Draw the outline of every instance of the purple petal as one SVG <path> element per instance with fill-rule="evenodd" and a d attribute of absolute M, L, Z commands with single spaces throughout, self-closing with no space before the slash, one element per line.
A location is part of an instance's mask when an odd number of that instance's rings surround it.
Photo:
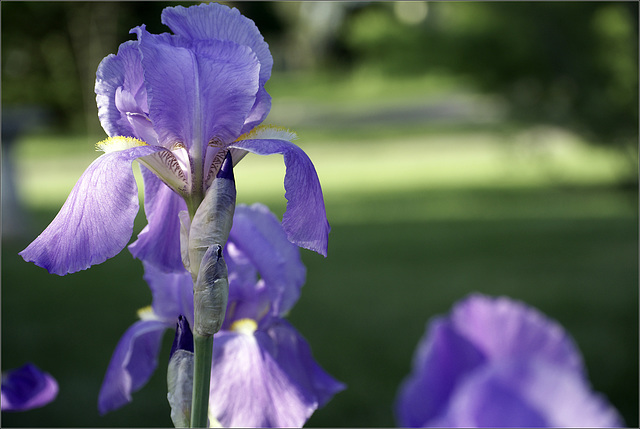
<path fill-rule="evenodd" d="M 32 363 L 27 363 L 21 367 L 13 370 L 7 371 L 2 374 L 1 399 L 0 399 L 2 411 L 23 411 L 41 407 L 49 403 L 55 399 L 58 393 L 58 385 L 55 379 L 49 374 L 42 371 Z"/>
<path fill-rule="evenodd" d="M 194 344 L 193 335 L 188 322 L 185 316 L 181 315 L 178 317 L 178 321 L 176 325 L 176 333 L 172 345 L 170 353 L 170 357 L 172 357 L 176 350 L 185 350 L 194 353 Z"/>
<path fill-rule="evenodd" d="M 98 67 L 96 74 L 95 90 L 98 109 L 98 115 L 102 126 L 109 136 L 143 137 L 136 134 L 126 114 L 128 112 L 134 112 L 139 113 L 148 112 L 148 107 L 146 103 L 146 90 L 144 86 L 143 73 L 140 54 L 137 48 L 138 41 L 129 41 L 120 45 L 117 56 L 112 54 L 104 58 Z"/>
<path fill-rule="evenodd" d="M 432 321 L 426 334 L 420 341 L 413 360 L 412 373 L 401 385 L 395 405 L 395 411 L 400 427 L 420 427 L 426 422 L 436 417 L 443 412 L 456 385 L 465 376 L 483 363 L 485 359 L 481 352 L 470 342 L 456 333 L 450 321 L 440 318 Z"/>
<path fill-rule="evenodd" d="M 602 399 L 593 394 L 589 388 L 579 352 L 571 339 L 562 327 L 531 307 L 504 297 L 492 298 L 476 294 L 458 303 L 447 318 L 441 317 L 430 322 L 427 334 L 422 338 L 414 357 L 412 373 L 400 388 L 396 403 L 396 412 L 400 426 L 416 426 L 445 427 L 594 426 L 620 424 L 617 412 Z"/>
<path fill-rule="evenodd" d="M 581 375 L 570 369 L 540 360 L 519 361 L 512 364 L 496 364 L 488 366 L 470 376 L 458 387 L 445 416 L 430 423 L 430 426 L 445 427 L 619 427 L 624 424 L 617 411 L 601 397 L 594 393 Z"/>
<path fill-rule="evenodd" d="M 144 182 L 144 191 L 145 195 L 144 206 L 148 223 L 140 233 L 137 240 L 128 247 L 134 257 L 156 265 L 163 270 L 169 272 L 180 272 L 184 271 L 180 250 L 180 223 L 178 213 L 182 210 L 186 210 L 186 205 L 183 199 L 166 185 L 154 174 L 142 165 L 141 170 Z"/>
<path fill-rule="evenodd" d="M 245 45 L 255 52 L 260 63 L 260 83 L 264 84 L 270 77 L 273 61 L 268 46 L 254 22 L 240 13 L 237 9 L 214 3 L 210 3 L 186 8 L 179 6 L 165 8 L 162 12 L 162 23 L 168 26 L 176 34 L 192 40 L 214 40 L 231 41 L 239 45 Z"/>
<path fill-rule="evenodd" d="M 584 370 L 581 355 L 573 341 L 562 327 L 535 309 L 505 297 L 493 298 L 476 294 L 461 302 L 453 309 L 451 319 L 458 333 L 469 340 L 491 360 L 502 359 L 526 359 L 534 357 L 541 357 L 557 364 L 566 366 L 580 372 Z"/>
<path fill-rule="evenodd" d="M 150 287 L 153 299 L 152 306 L 155 315 L 160 319 L 167 322 L 171 327 L 180 315 L 185 315 L 190 324 L 193 324 L 193 282 L 190 273 L 183 268 L 182 272 L 178 273 L 167 273 L 163 271 L 156 266 L 143 261 L 144 269 L 144 279 Z"/>
<path fill-rule="evenodd" d="M 273 60 L 267 44 L 253 21 L 241 15 L 237 9 L 214 3 L 210 3 L 186 8 L 181 6 L 165 8 L 162 13 L 162 22 L 171 28 L 174 33 L 190 40 L 217 40 L 230 41 L 240 45 L 248 46 L 256 55 L 260 64 L 259 81 L 260 88 L 256 96 L 256 100 L 240 133 L 248 132 L 263 121 L 269 113 L 271 106 L 271 98 L 264 88 L 265 84 L 270 77 L 273 64 Z"/>
<path fill-rule="evenodd" d="M 250 112 L 245 120 L 244 126 L 241 131 L 241 134 L 247 133 L 257 126 L 262 123 L 269 113 L 271 108 L 271 97 L 264 88 L 265 87 L 261 85 L 256 96 L 256 100 Z"/>
<path fill-rule="evenodd" d="M 160 149 L 149 146 L 141 146 L 130 149 L 105 154 L 96 159 L 85 171 L 74 187 L 59 213 L 47 228 L 24 250 L 20 254 L 26 261 L 30 261 L 54 274 L 63 275 L 88 268 L 92 265 L 101 263 L 119 253 L 125 246 L 132 235 L 134 219 L 138 210 L 138 194 L 131 164 L 134 159 L 154 152 Z"/>
<path fill-rule="evenodd" d="M 297 371 L 292 374 L 274 356 L 275 350 L 280 348 L 272 338 L 263 332 L 257 331 L 252 335 L 240 333 L 221 331 L 214 341 L 214 350 L 210 399 L 210 413 L 225 427 L 301 427 L 318 406 L 321 399 L 328 399 L 318 392 L 327 387 L 326 380 L 318 380 L 315 368 L 309 368 L 311 373 L 306 376 L 317 382 L 320 388 L 315 391 L 309 391 L 308 385 L 301 384 Z M 285 351 L 289 345 L 285 344 Z"/>
<path fill-rule="evenodd" d="M 200 145 L 196 150 L 203 154 L 211 138 L 217 137 L 224 142 L 230 142 L 239 136 L 245 120 L 255 102 L 258 85 L 259 64 L 255 55 L 249 48 L 222 41 L 195 41 L 191 49 L 179 47 L 167 42 L 165 37 L 156 37 L 139 27 L 135 30 L 138 34 L 149 100 L 150 116 L 159 135 L 159 142 L 167 147 L 181 141 L 191 151 L 194 145 Z"/>
<path fill-rule="evenodd" d="M 163 334 L 166 329 L 174 326 L 160 321 L 138 321 L 128 329 L 120 340 L 112 356 L 99 394 L 98 405 L 99 412 L 103 414 L 116 409 L 132 401 L 131 394 L 141 388 L 149 379 L 157 367 L 158 359 L 158 354 L 162 341 Z"/>
<path fill-rule="evenodd" d="M 323 406 L 337 393 L 345 389 L 345 385 L 332 377 L 317 364 L 312 355 L 311 350 L 307 342 L 286 320 L 281 319 L 269 328 L 268 333 L 276 347 L 275 357 L 280 367 L 284 369 L 289 377 L 297 383 L 305 394 L 307 401 L 315 403 L 319 407 Z"/>
<path fill-rule="evenodd" d="M 297 245 L 317 252 L 325 256 L 327 255 L 328 237 L 330 229 L 326 214 L 321 186 L 315 169 L 311 161 L 304 151 L 294 144 L 284 140 L 252 139 L 234 141 L 229 147 L 246 150 L 260 155 L 283 154 L 286 168 L 284 183 L 285 189 L 285 196 L 288 201 L 286 211 L 283 216 L 282 225 L 290 242 Z"/>
<path fill-rule="evenodd" d="M 281 316 L 290 310 L 299 297 L 301 288 L 305 281 L 306 269 L 301 260 L 298 247 L 289 242 L 276 216 L 265 206 L 261 204 L 255 204 L 251 206 L 240 205 L 236 208 L 233 226 L 230 233 L 230 240 L 243 255 L 257 270 L 271 296 L 273 316 Z"/>

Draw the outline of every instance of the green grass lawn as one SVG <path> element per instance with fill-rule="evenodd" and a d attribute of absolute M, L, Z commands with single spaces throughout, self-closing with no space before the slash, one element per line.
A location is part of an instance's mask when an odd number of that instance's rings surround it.
<path fill-rule="evenodd" d="M 279 106 L 274 95 L 274 114 L 269 121 L 297 129 L 300 144 L 313 160 L 322 183 L 331 230 L 328 259 L 302 250 L 307 270 L 307 284 L 288 318 L 308 340 L 319 364 L 349 387 L 311 418 L 306 426 L 343 427 L 395 426 L 392 407 L 398 385 L 409 371 L 413 351 L 429 318 L 447 312 L 455 302 L 474 292 L 514 297 L 536 307 L 565 326 L 581 347 L 593 387 L 607 396 L 623 414 L 628 426 L 638 425 L 638 191 L 615 186 L 626 174 L 624 157 L 613 151 L 588 146 L 572 135 L 556 130 L 504 132 L 494 125 L 403 122 L 381 126 L 364 121 L 350 129 L 311 121 L 324 113 L 316 111 L 290 122 L 285 119 L 306 101 L 280 91 L 287 102 Z M 59 427 L 171 426 L 165 380 L 171 335 L 167 333 L 157 371 L 148 385 L 134 395 L 134 403 L 100 418 L 97 411 L 97 395 L 113 349 L 125 329 L 136 320 L 136 309 L 150 304 L 150 292 L 141 277 L 143 268 L 126 250 L 108 262 L 62 278 L 24 261 L 17 254 L 49 223 L 82 171 L 97 155 L 87 137 L 30 137 L 24 138 L 14 152 L 19 190 L 24 202 L 27 234 L 12 239 L 3 230 L 2 265 L 2 370 L 32 361 L 58 378 L 60 393 L 56 401 L 42 409 L 16 414 L 2 413 L 3 426 Z M 263 201 L 280 217 L 284 210 L 282 157 L 249 156 L 236 167 L 239 202 Z M 359 110 L 355 101 L 325 96 L 325 111 L 344 117 L 366 114 L 366 109 L 388 108 L 388 103 L 372 104 L 376 94 L 362 96 Z M 144 227 L 143 213 L 137 215 L 135 233 Z M 535 145 L 541 135 L 545 144 Z"/>

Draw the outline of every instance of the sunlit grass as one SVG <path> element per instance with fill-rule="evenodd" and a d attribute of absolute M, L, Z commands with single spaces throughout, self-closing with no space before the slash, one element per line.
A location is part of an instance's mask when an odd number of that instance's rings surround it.
<path fill-rule="evenodd" d="M 514 141 L 506 141 L 503 134 L 487 132 L 415 136 L 403 137 L 399 130 L 398 139 L 382 138 L 365 142 L 337 138 L 330 140 L 308 140 L 303 136 L 298 142 L 313 161 L 327 198 L 335 201 L 432 190 L 509 189 L 594 185 L 611 185 L 622 179 L 627 172 L 623 154 L 607 148 L 588 146 L 571 134 L 560 132 L 550 132 L 542 147 L 535 146 L 522 137 L 514 136 Z M 50 209 L 59 208 L 86 167 L 99 155 L 85 137 L 59 137 L 31 136 L 21 141 L 15 152 L 18 191 L 25 204 L 31 208 Z M 284 201 L 283 179 L 285 168 L 281 155 L 263 157 L 250 154 L 235 167 L 239 202 L 263 201 L 269 203 Z M 427 217 L 468 217 L 469 210 L 446 207 L 421 210 L 417 205 L 415 210 L 400 213 L 392 212 L 393 217 L 384 217 L 384 211 L 364 214 L 368 218 L 389 221 Z M 336 212 L 332 222 L 351 222 L 358 218 L 357 214 Z M 610 207 L 602 206 L 600 213 L 611 213 Z"/>

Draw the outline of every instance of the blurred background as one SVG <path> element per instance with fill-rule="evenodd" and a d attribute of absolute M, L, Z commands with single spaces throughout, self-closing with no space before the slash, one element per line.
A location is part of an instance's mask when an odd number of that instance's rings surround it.
<path fill-rule="evenodd" d="M 297 142 L 313 160 L 323 187 L 331 230 L 328 259 L 303 249 L 308 281 L 288 318 L 308 340 L 319 364 L 349 387 L 309 419 L 307 426 L 339 427 L 394 426 L 393 404 L 399 383 L 409 373 L 413 351 L 429 318 L 448 312 L 452 305 L 473 291 L 523 300 L 564 325 L 581 348 L 593 388 L 605 395 L 633 428 L 638 420 L 638 3 L 629 2 L 227 2 L 255 21 L 271 48 L 275 67 L 267 88 L 274 102 L 266 122 L 296 130 Z M 93 86 L 98 62 L 132 37 L 127 31 L 143 22 L 152 34 L 170 31 L 159 22 L 163 7 L 196 2 L 2 2 L 2 371 L 31 361 L 59 380 L 59 398 L 43 408 L 22 413 L 2 413 L 2 426 L 55 427 L 172 426 L 166 396 L 166 367 L 173 334 L 166 333 L 158 369 L 147 386 L 133 396 L 133 403 L 102 417 L 97 412 L 97 395 L 113 349 L 123 332 L 136 320 L 136 310 L 152 303 L 140 264 L 127 252 L 89 270 L 62 277 L 51 275 L 16 255 L 50 223 L 83 171 L 97 155 L 93 144 L 106 137 L 98 122 Z M 236 168 L 238 200 L 245 203 L 264 202 L 280 217 L 285 210 L 282 157 L 248 155 Z M 133 241 L 146 222 L 142 210 L 136 220 Z"/>

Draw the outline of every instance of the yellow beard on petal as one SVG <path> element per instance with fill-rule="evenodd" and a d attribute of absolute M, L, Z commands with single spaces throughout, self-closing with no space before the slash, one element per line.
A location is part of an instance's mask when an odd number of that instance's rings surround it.
<path fill-rule="evenodd" d="M 243 318 L 236 321 L 231 325 L 231 330 L 240 333 L 247 335 L 252 335 L 256 331 L 258 326 L 256 321 L 252 319 L 247 318 Z"/>
<path fill-rule="evenodd" d="M 254 139 L 275 139 L 280 140 L 291 141 L 297 139 L 296 133 L 287 129 L 282 127 L 270 126 L 266 126 L 260 125 L 249 132 L 242 135 L 235 141 L 241 140 Z"/>
<path fill-rule="evenodd" d="M 105 153 L 109 153 L 123 150 L 128 149 L 139 146 L 144 146 L 148 145 L 144 141 L 130 137 L 117 136 L 115 137 L 110 137 L 95 144 L 95 146 L 97 151 L 102 151 Z"/>

